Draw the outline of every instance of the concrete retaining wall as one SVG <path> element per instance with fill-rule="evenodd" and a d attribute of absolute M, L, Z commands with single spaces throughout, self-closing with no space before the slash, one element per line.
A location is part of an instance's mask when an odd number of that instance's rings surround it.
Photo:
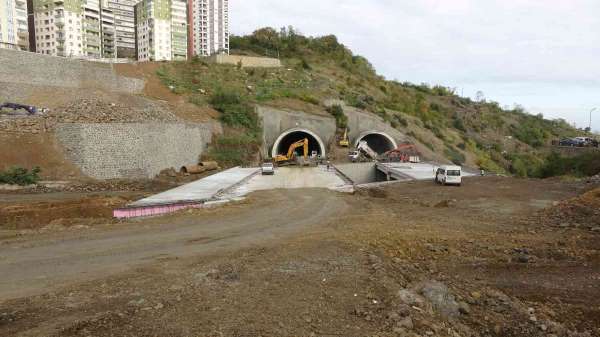
<path fill-rule="evenodd" d="M 335 167 L 343 174 L 351 180 L 355 184 L 362 184 L 375 182 L 377 177 L 377 173 L 375 163 L 349 163 L 347 164 L 336 164 Z"/>
<path fill-rule="evenodd" d="M 263 124 L 263 156 L 268 156 L 273 145 L 277 138 L 283 133 L 289 130 L 298 128 L 307 129 L 318 135 L 325 144 L 326 147 L 335 139 L 336 125 L 334 117 L 328 117 L 305 113 L 298 111 L 291 111 L 259 106 L 257 112 Z"/>
<path fill-rule="evenodd" d="M 7 84 L 19 84 L 83 89 L 88 88 L 92 89 L 131 94 L 141 93 L 145 85 L 144 80 L 120 76 L 116 74 L 111 64 L 44 55 L 35 53 L 0 49 L 0 83 Z"/>
<path fill-rule="evenodd" d="M 57 127 L 56 134 L 68 157 L 86 175 L 96 179 L 130 179 L 153 178 L 163 169 L 173 167 L 177 169 L 183 165 L 197 163 L 199 155 L 204 152 L 211 141 L 215 125 L 211 123 L 197 124 L 132 123 L 128 124 L 85 124 L 61 124 Z"/>
<path fill-rule="evenodd" d="M 397 143 L 399 143 L 408 140 L 407 136 L 398 130 L 394 128 L 388 123 L 378 116 L 347 106 L 343 109 L 348 118 L 349 133 L 348 136 L 352 144 L 354 144 L 359 136 L 364 132 L 371 131 L 377 131 L 385 133 L 395 139 Z"/>
<path fill-rule="evenodd" d="M 234 55 L 218 54 L 208 57 L 209 61 L 214 63 L 221 64 L 231 64 L 236 65 L 241 62 L 243 67 L 268 68 L 272 68 L 281 67 L 282 65 L 279 59 L 263 57 L 249 57 L 251 56 Z"/>

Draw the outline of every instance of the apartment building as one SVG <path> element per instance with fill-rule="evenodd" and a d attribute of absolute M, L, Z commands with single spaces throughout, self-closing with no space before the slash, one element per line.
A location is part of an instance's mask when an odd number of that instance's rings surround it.
<path fill-rule="evenodd" d="M 186 21 L 187 15 L 186 11 L 187 7 L 185 0 L 143 0 L 135 6 L 136 18 L 137 58 L 140 61 L 185 60 L 187 57 L 187 25 Z"/>
<path fill-rule="evenodd" d="M 187 0 L 171 0 L 171 19 L 172 53 L 172 60 L 183 60 L 187 59 Z"/>
<path fill-rule="evenodd" d="M 228 0 L 188 0 L 188 56 L 191 57 L 196 55 L 203 56 L 209 56 L 218 53 L 229 53 L 229 11 Z"/>
<path fill-rule="evenodd" d="M 135 30 L 135 12 L 134 8 L 138 0 L 106 0 L 106 8 L 111 11 L 114 16 L 115 42 L 116 52 L 118 58 L 135 58 L 136 39 Z"/>
<path fill-rule="evenodd" d="M 28 27 L 27 4 L 26 0 L 0 0 L 0 48 L 5 48 L 19 50 L 29 50 L 29 36 Z"/>
<path fill-rule="evenodd" d="M 108 8 L 106 0 L 33 0 L 33 10 L 32 31 L 34 46 L 33 51 L 40 53 L 57 56 L 89 58 L 116 58 L 114 13 Z"/>
<path fill-rule="evenodd" d="M 58 56 L 80 57 L 84 56 L 83 24 L 84 16 L 84 9 L 82 0 L 34 0 L 33 4 L 35 44 L 35 51 L 39 53 Z"/>

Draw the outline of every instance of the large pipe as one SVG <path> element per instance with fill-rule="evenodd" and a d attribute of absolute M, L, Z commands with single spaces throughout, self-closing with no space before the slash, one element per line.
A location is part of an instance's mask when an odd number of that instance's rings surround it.
<path fill-rule="evenodd" d="M 214 161 L 209 161 L 205 162 L 200 162 L 199 166 L 205 167 L 203 168 L 207 171 L 215 170 L 218 169 L 218 163 Z"/>
<path fill-rule="evenodd" d="M 181 167 L 180 172 L 184 174 L 198 174 L 202 173 L 206 171 L 206 169 L 204 166 L 198 165 L 188 165 Z"/>

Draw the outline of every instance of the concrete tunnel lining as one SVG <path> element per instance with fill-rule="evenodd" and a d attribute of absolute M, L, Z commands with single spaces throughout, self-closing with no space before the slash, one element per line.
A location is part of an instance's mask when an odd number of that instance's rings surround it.
<path fill-rule="evenodd" d="M 379 137 L 387 142 L 387 146 L 381 145 L 382 149 L 375 148 L 380 146 L 372 146 L 371 142 L 369 144 L 373 149 L 375 151 L 381 154 L 386 152 L 398 148 L 397 143 L 395 139 L 389 135 L 384 132 L 374 130 L 372 131 L 367 131 L 360 134 L 356 139 L 354 146 L 358 147 L 360 141 L 366 138 L 376 136 L 374 137 Z"/>
<path fill-rule="evenodd" d="M 287 152 L 287 148 L 281 150 L 280 148 L 285 139 L 290 136 L 297 133 L 300 134 L 304 133 L 309 137 L 309 141 L 311 137 L 312 138 L 317 141 L 318 145 L 318 151 L 320 155 L 324 158 L 326 158 L 326 149 L 325 144 L 319 136 L 314 132 L 308 129 L 302 128 L 294 128 L 286 131 L 281 134 L 275 141 L 271 150 L 271 156 L 274 157 L 279 154 L 283 154 Z"/>

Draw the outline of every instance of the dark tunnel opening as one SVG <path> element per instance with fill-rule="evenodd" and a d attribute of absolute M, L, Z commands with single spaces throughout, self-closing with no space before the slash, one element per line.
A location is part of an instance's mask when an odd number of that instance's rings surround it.
<path fill-rule="evenodd" d="M 362 141 L 366 141 L 370 148 L 379 154 L 382 154 L 386 152 L 394 149 L 394 145 L 390 139 L 383 135 L 379 134 L 369 134 L 360 139 Z"/>
<path fill-rule="evenodd" d="M 306 132 L 300 131 L 294 131 L 283 137 L 276 149 L 274 155 L 287 155 L 288 150 L 293 143 L 303 140 L 304 138 L 308 138 L 308 145 L 309 149 L 308 153 L 309 157 L 313 151 L 316 151 L 318 155 L 323 155 L 319 142 L 315 137 L 310 134 Z M 295 150 L 295 152 L 298 156 L 302 156 L 303 149 L 300 147 Z"/>

